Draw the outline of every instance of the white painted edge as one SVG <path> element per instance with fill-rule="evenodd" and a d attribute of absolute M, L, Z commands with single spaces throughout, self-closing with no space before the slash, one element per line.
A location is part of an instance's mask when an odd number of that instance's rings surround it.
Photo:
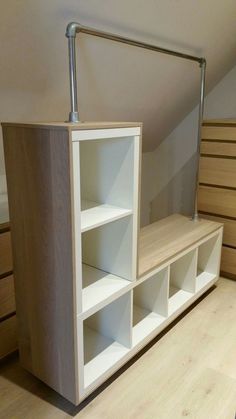
<path fill-rule="evenodd" d="M 73 131 L 72 134 L 72 141 L 94 140 L 96 139 L 117 138 L 123 137 L 136 136 L 141 134 L 141 128 L 139 127 L 128 127 L 130 128 L 99 129 L 83 130 Z"/>

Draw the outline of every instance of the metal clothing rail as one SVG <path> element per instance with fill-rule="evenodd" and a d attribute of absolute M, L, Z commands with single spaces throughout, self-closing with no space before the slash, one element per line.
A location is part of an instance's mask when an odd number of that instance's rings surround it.
<path fill-rule="evenodd" d="M 194 205 L 193 220 L 198 220 L 198 212 L 197 197 L 198 187 L 199 167 L 200 153 L 201 133 L 201 129 L 203 117 L 204 105 L 205 83 L 206 63 L 206 59 L 202 57 L 199 57 L 164 48 L 150 44 L 102 31 L 83 26 L 76 22 L 72 22 L 67 25 L 66 32 L 66 36 L 68 39 L 69 61 L 70 92 L 71 108 L 69 115 L 69 122 L 74 123 L 79 122 L 79 118 L 77 94 L 76 65 L 76 53 L 75 42 L 76 34 L 81 32 L 90 35 L 137 47 L 142 48 L 160 53 L 171 55 L 180 58 L 198 63 L 201 71 L 200 78 L 200 90 L 199 109 L 198 124 L 197 147 L 197 166 L 195 186 L 195 192 Z"/>

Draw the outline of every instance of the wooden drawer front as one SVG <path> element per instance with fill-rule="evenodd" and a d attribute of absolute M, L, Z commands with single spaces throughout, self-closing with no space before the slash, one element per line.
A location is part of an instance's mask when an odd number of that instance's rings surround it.
<path fill-rule="evenodd" d="M 216 140 L 235 141 L 236 143 L 236 127 L 232 127 L 214 126 L 203 126 L 202 129 L 202 139 L 209 140 Z"/>
<path fill-rule="evenodd" d="M 0 322 L 0 359 L 17 349 L 17 334 L 16 327 L 17 323 L 15 314 L 13 316 L 4 321 Z"/>
<path fill-rule="evenodd" d="M 201 219 L 206 219 L 220 223 L 224 223 L 223 238 L 223 244 L 234 247 L 236 248 L 236 220 L 231 220 L 221 217 L 205 214 L 200 214 Z"/>
<path fill-rule="evenodd" d="M 11 241 L 10 232 L 0 233 L 0 275 L 4 274 L 8 272 L 11 272 L 13 268 L 12 258 Z"/>
<path fill-rule="evenodd" d="M 236 216 L 236 190 L 229 190 L 220 188 L 201 186 L 200 184 L 198 194 L 198 207 L 199 211 L 205 212 L 213 214 L 232 217 Z"/>
<path fill-rule="evenodd" d="M 236 277 L 236 249 L 230 248 L 223 246 L 222 249 L 221 267 L 221 271 L 228 274 L 233 275 Z"/>
<path fill-rule="evenodd" d="M 13 275 L 0 279 L 0 319 L 5 316 L 15 312 L 15 303 L 14 288 L 14 284 Z"/>
<path fill-rule="evenodd" d="M 236 143 L 226 143 L 222 142 L 206 141 L 202 141 L 201 144 L 201 154 L 203 155 L 224 156 L 236 157 Z"/>
<path fill-rule="evenodd" d="M 209 157 L 200 157 L 200 168 L 199 179 L 200 183 L 230 187 L 236 188 L 236 159 L 213 158 Z"/>

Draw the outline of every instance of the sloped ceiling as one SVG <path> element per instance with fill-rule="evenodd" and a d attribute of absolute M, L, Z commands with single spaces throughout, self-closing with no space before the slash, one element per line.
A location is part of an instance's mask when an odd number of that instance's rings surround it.
<path fill-rule="evenodd" d="M 57 0 L 23 1 L 9 0 L 1 5 L 0 29 L 1 49 L 1 66 L 0 85 L 4 100 L 0 100 L 0 120 L 33 120 L 66 119 L 69 108 L 67 45 L 64 35 L 66 25 L 70 20 L 78 21 L 82 24 L 105 30 L 207 58 L 207 91 L 211 90 L 218 82 L 236 63 L 236 0 L 118 0 Z M 197 103 L 199 90 L 199 69 L 198 64 L 89 36 L 80 34 L 77 40 L 80 118 L 84 120 L 114 120 L 143 121 L 144 127 L 143 151 L 152 151 L 164 139 Z"/>

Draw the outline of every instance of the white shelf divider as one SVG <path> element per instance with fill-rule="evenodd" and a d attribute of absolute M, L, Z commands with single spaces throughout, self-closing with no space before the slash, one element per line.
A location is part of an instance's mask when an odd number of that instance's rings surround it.
<path fill-rule="evenodd" d="M 194 295 L 196 288 L 197 262 L 197 251 L 195 248 L 193 251 L 189 252 L 181 257 L 171 264 L 170 269 L 169 297 L 169 315 L 171 315 L 190 299 Z"/>
<path fill-rule="evenodd" d="M 161 325 L 166 320 L 168 313 L 168 281 L 169 269 L 165 268 L 150 278 L 135 287 L 133 291 L 133 346 L 135 346 Z"/>
<path fill-rule="evenodd" d="M 199 246 L 198 250 L 197 267 L 196 287 L 196 291 L 200 290 L 217 277 L 219 273 L 219 267 L 221 247 L 221 236 L 218 234 L 212 237 L 208 240 Z"/>
<path fill-rule="evenodd" d="M 98 305 L 103 302 L 105 306 L 105 304 L 107 299 L 121 290 L 126 287 L 127 287 L 130 282 L 122 278 L 95 268 L 85 264 L 82 264 L 82 280 L 83 284 L 82 297 L 82 312 L 89 316 L 91 311 Z"/>
<path fill-rule="evenodd" d="M 115 221 L 121 218 L 128 216 L 132 214 L 132 210 L 118 207 L 113 205 L 107 204 L 101 204 L 93 201 L 85 200 L 81 200 L 81 233 L 103 225 L 110 222 Z"/>

